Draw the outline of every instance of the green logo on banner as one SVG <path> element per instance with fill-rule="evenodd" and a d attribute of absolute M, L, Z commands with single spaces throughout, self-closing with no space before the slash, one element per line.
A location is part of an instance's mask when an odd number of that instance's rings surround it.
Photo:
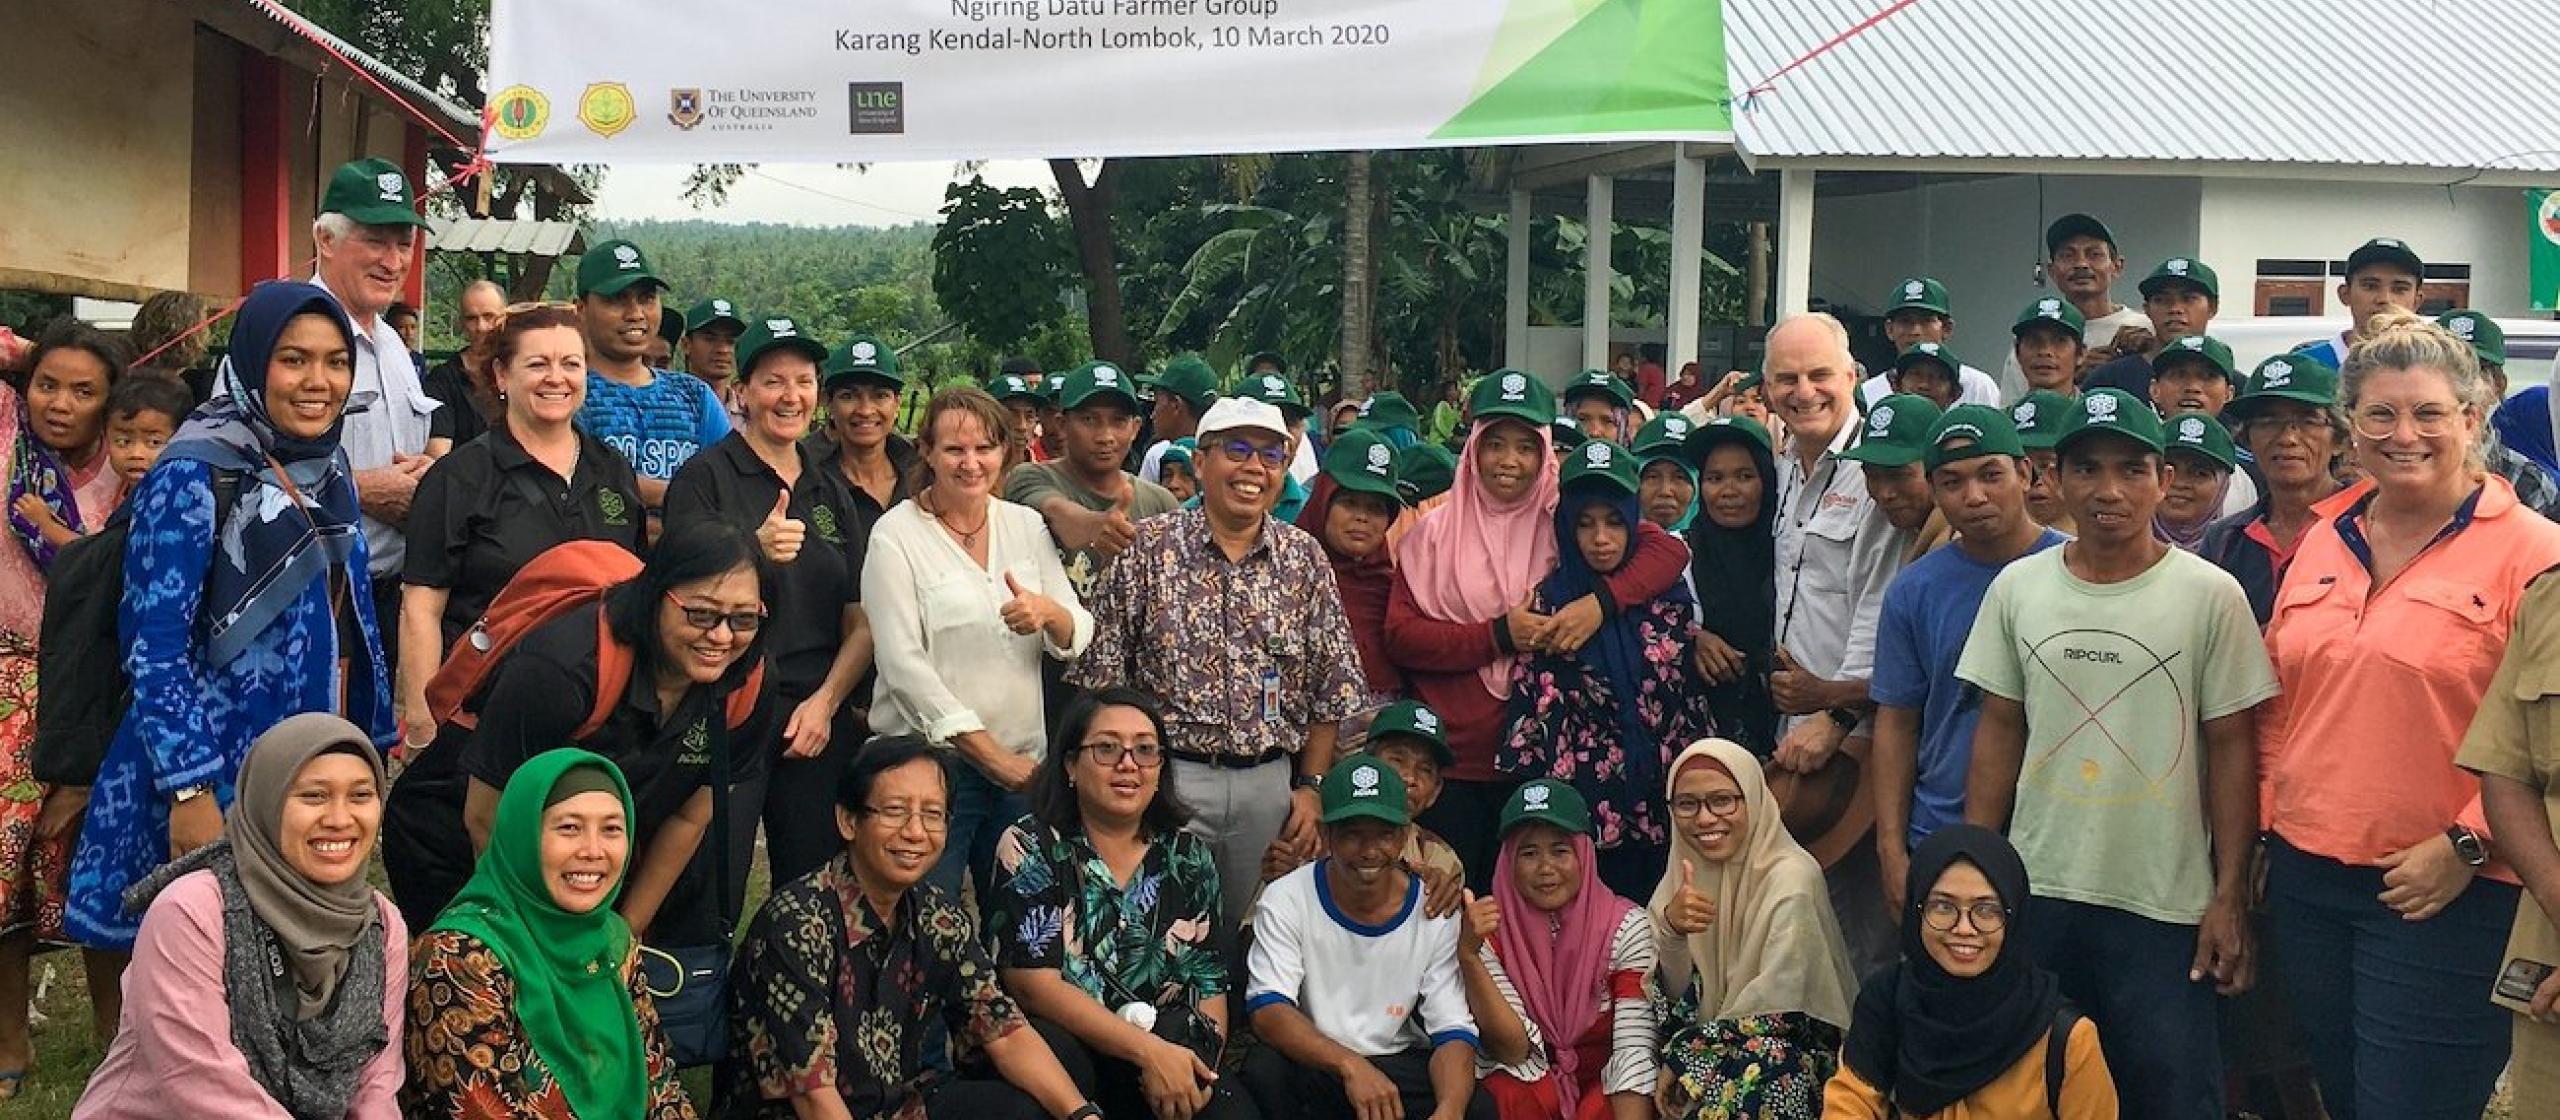
<path fill-rule="evenodd" d="M 2528 275 L 2530 309 L 2537 311 L 2560 311 L 2560 189 L 2527 190 L 2529 222 Z"/>

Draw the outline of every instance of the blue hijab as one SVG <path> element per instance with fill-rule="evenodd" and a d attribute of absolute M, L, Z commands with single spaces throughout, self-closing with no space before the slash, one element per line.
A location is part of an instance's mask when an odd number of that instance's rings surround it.
<path fill-rule="evenodd" d="M 271 357 L 288 323 L 302 314 L 320 314 L 335 326 L 352 353 L 356 336 L 343 308 L 323 289 L 306 283 L 273 281 L 257 285 L 238 310 L 228 352 L 217 373 L 216 396 L 196 409 L 163 452 L 161 461 L 190 460 L 241 476 L 239 495 L 225 523 L 214 528 L 217 546 L 206 576 L 203 603 L 210 665 L 227 664 L 298 598 L 311 582 L 348 563 L 361 536 L 361 517 L 351 471 L 339 446 L 345 409 L 327 431 L 306 440 L 280 432 L 267 414 L 265 393 Z"/>
<path fill-rule="evenodd" d="M 1638 604 L 1632 603 L 1602 623 L 1577 656 L 1609 683 L 1615 702 L 1619 731 L 1629 759 L 1659 759 L 1662 753 L 1637 704 L 1641 686 L 1649 674 L 1639 631 Z M 1552 609 L 1594 592 L 1611 572 L 1595 571 L 1583 555 L 1575 537 L 1575 524 L 1584 509 L 1600 504 L 1616 511 L 1629 535 L 1619 568 L 1632 558 L 1643 522 L 1636 497 L 1605 486 L 1576 485 L 1562 490 L 1554 517 L 1557 546 L 1556 568 L 1539 585 L 1540 600 Z M 1658 600 L 1685 607 L 1693 601 L 1687 587 L 1676 582 Z"/>
<path fill-rule="evenodd" d="M 2537 385 L 2522 390 L 2502 403 L 2491 415 L 2492 427 L 2503 444 L 2541 467 L 2545 472 L 2560 476 L 2560 455 L 2555 455 L 2549 387 Z"/>
<path fill-rule="evenodd" d="M 1640 456 L 1639 467 L 1640 472 L 1649 470 L 1652 465 L 1658 462 L 1670 463 L 1685 474 L 1692 488 L 1692 497 L 1686 508 L 1674 524 L 1665 527 L 1667 531 L 1676 534 L 1686 534 L 1700 512 L 1699 470 L 1674 451 L 1663 450 Z"/>

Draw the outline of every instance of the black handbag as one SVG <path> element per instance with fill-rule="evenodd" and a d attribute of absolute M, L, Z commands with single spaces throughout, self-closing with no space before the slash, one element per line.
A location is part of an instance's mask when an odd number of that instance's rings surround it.
<path fill-rule="evenodd" d="M 714 905 L 719 917 L 719 938 L 715 943 L 678 946 L 641 945 L 639 963 L 645 985 L 652 997 L 673 1064 L 679 1068 L 712 1065 L 727 1056 L 729 1004 L 726 993 L 736 915 L 732 913 L 727 883 L 729 876 L 728 800 L 730 795 L 727 720 L 721 707 L 715 704 L 709 717 L 712 767 L 717 776 L 711 829 L 714 842 Z"/>

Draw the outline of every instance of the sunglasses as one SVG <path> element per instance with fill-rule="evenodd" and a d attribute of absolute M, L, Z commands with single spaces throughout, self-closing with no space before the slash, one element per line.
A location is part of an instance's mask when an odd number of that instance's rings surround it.
<path fill-rule="evenodd" d="M 761 607 L 751 611 L 724 612 L 716 608 L 688 605 L 672 592 L 667 592 L 665 596 L 668 602 L 678 607 L 688 625 L 707 634 L 725 623 L 734 635 L 747 636 L 757 632 L 765 618 L 765 610 Z"/>

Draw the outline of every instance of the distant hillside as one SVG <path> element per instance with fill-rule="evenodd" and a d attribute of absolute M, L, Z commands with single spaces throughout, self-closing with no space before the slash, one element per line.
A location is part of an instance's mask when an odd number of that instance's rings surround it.
<path fill-rule="evenodd" d="M 896 345 L 937 327 L 944 319 L 930 292 L 932 226 L 925 223 L 889 228 L 840 227 L 812 228 L 761 223 L 735 224 L 698 221 L 595 222 L 589 227 L 589 242 L 625 237 L 643 248 L 657 272 L 672 285 L 671 302 L 683 309 L 714 295 L 728 298 L 750 313 L 786 313 L 799 319 L 821 337 L 834 340 L 858 328 L 879 333 Z"/>

